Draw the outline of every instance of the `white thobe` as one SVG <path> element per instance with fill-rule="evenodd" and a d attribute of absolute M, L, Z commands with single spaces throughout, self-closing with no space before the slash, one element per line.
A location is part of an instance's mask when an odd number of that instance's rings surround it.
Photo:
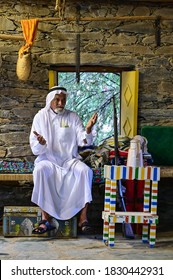
<path fill-rule="evenodd" d="M 92 201 L 91 186 L 92 188 L 92 178 L 93 174 L 90 168 L 80 160 L 81 158 L 78 152 L 78 147 L 84 144 L 83 139 L 86 139 L 88 144 L 90 145 L 92 141 L 92 134 L 87 134 L 80 119 L 76 113 L 68 110 L 65 110 L 63 114 L 56 114 L 50 109 L 44 108 L 38 112 L 34 118 L 30 136 L 30 144 L 33 154 L 37 155 L 33 172 L 34 186 L 31 200 L 43 210 L 55 218 L 63 220 L 69 219 L 78 213 L 85 205 L 87 203 Z M 32 131 L 35 131 L 44 137 L 46 141 L 46 145 L 41 145 L 37 140 L 37 138 Z"/>

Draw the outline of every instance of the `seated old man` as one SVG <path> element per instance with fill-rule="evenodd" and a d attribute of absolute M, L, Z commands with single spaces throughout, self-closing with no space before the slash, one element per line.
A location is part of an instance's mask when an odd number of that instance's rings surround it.
<path fill-rule="evenodd" d="M 92 180 L 93 172 L 86 164 L 82 162 L 78 150 L 78 146 L 91 145 L 93 140 L 92 135 L 92 128 L 97 120 L 97 113 L 94 113 L 88 122 L 85 129 L 80 118 L 77 113 L 70 110 L 65 109 L 67 94 L 67 90 L 63 87 L 55 86 L 49 90 L 46 100 L 46 106 L 39 111 L 34 117 L 30 135 L 30 146 L 34 155 L 36 155 L 34 171 L 33 170 L 34 186 L 31 200 L 41 208 L 42 212 L 42 220 L 39 224 L 33 231 L 34 234 L 41 234 L 46 232 L 55 228 L 51 223 L 52 218 L 63 220 L 69 219 L 79 213 L 79 217 L 78 226 L 81 232 L 86 233 L 90 232 L 91 228 L 88 222 L 87 211 L 88 205 L 92 200 Z"/>

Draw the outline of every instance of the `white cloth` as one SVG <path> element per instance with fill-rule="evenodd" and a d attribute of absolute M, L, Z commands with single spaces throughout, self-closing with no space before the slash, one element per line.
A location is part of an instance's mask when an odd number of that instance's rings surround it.
<path fill-rule="evenodd" d="M 92 143 L 92 134 L 87 134 L 79 117 L 76 113 L 69 110 L 64 110 L 62 114 L 55 114 L 50 108 L 50 102 L 54 96 L 50 92 L 46 102 L 46 107 L 42 109 L 35 115 L 32 126 L 30 136 L 30 144 L 33 154 L 37 155 L 33 172 L 34 186 L 31 200 L 43 210 L 55 218 L 64 220 L 69 219 L 79 212 L 85 205 L 87 203 L 92 201 L 91 186 L 92 188 L 92 170 L 80 160 L 81 158 L 78 152 L 78 146 L 84 145 L 83 139 L 86 138 L 89 145 Z M 46 145 L 41 145 L 37 140 L 37 138 L 32 131 L 35 131 L 44 137 L 46 141 Z"/>

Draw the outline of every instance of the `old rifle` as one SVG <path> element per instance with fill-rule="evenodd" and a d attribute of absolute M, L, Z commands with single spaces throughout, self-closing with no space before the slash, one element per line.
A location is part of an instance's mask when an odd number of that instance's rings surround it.
<path fill-rule="evenodd" d="M 118 154 L 119 156 L 118 149 L 118 125 L 117 114 L 115 102 L 115 96 L 112 97 L 113 105 L 113 114 L 114 132 L 114 142 L 115 160 L 115 165 L 119 165 L 119 161 Z M 126 207 L 123 194 L 123 188 L 121 180 L 118 180 L 118 192 L 120 203 L 121 210 L 125 212 L 126 211 Z M 123 223 L 123 232 L 125 237 L 127 238 L 134 239 L 135 236 L 134 235 L 131 224 L 129 223 Z"/>

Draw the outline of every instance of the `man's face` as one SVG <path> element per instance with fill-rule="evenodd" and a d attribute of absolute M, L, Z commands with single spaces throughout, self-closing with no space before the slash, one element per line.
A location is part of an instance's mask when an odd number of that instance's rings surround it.
<path fill-rule="evenodd" d="M 56 113 L 61 112 L 64 110 L 66 103 L 66 94 L 62 93 L 58 94 L 56 94 L 54 98 L 51 102 L 51 105 L 50 106 Z"/>

